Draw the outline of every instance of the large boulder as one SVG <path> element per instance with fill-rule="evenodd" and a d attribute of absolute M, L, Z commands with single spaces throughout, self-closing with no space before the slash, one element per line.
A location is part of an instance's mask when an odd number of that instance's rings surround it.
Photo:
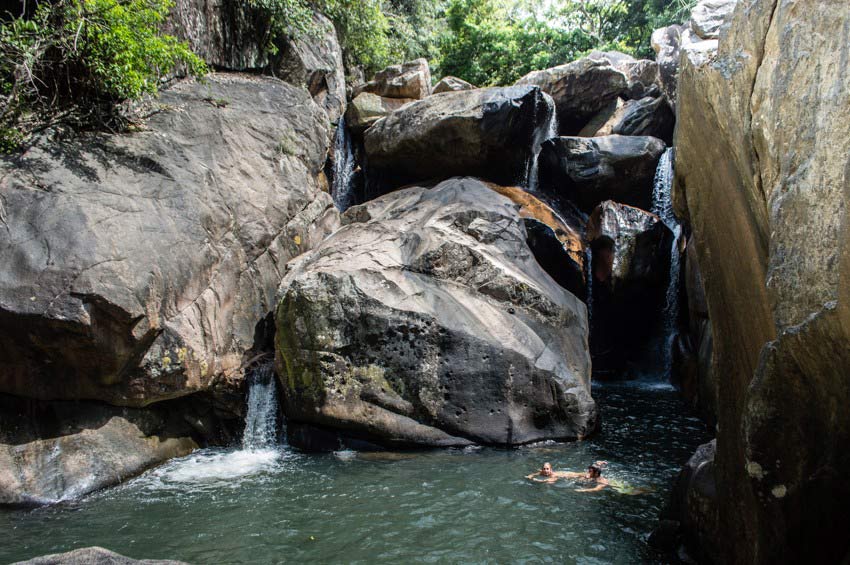
<path fill-rule="evenodd" d="M 521 78 L 516 85 L 537 85 L 554 99 L 558 122 L 558 134 L 563 135 L 576 135 L 590 119 L 628 89 L 628 81 L 625 74 L 613 66 L 607 59 L 598 60 L 583 58 L 567 64 L 544 70 L 534 71 Z"/>
<path fill-rule="evenodd" d="M 393 65 L 378 72 L 373 79 L 356 90 L 355 95 L 364 92 L 372 93 L 386 98 L 423 99 L 431 93 L 431 75 L 427 59 L 421 58 L 399 65 Z"/>
<path fill-rule="evenodd" d="M 342 52 L 333 23 L 316 11 L 312 18 L 312 26 L 309 32 L 288 39 L 278 47 L 278 52 L 273 59 L 273 70 L 275 76 L 295 86 L 306 88 L 311 94 L 315 102 L 327 112 L 330 121 L 336 123 L 346 110 L 346 86 Z"/>
<path fill-rule="evenodd" d="M 644 209 L 651 209 L 653 182 L 658 162 L 665 149 L 665 144 L 657 138 L 644 136 L 608 135 L 594 138 L 568 137 L 553 138 L 543 143 L 539 159 L 539 187 L 556 198 L 572 202 L 589 214 L 600 202 L 612 200 Z"/>
<path fill-rule="evenodd" d="M 553 113 L 551 100 L 536 87 L 523 86 L 442 93 L 407 105 L 375 123 L 365 134 L 366 169 L 372 194 L 382 193 L 406 184 L 430 179 L 439 180 L 459 175 L 474 175 L 502 185 L 526 184 L 535 150 L 546 136 Z"/>
<path fill-rule="evenodd" d="M 313 251 L 294 261 L 281 286 L 277 320 L 277 365 L 283 388 L 283 403 L 289 426 L 302 430 L 295 435 L 305 444 L 305 427 L 387 447 L 460 446 L 472 444 L 513 445 L 547 439 L 573 439 L 588 436 L 596 426 L 596 407 L 589 393 L 590 362 L 587 350 L 587 319 L 584 304 L 549 277 L 530 254 L 523 222 L 514 203 L 474 178 L 454 178 L 431 188 L 415 187 L 399 190 L 347 211 L 344 226 Z"/>
<path fill-rule="evenodd" d="M 843 2 L 740 0 L 716 50 L 683 55 L 679 89 L 676 172 L 677 206 L 690 219 L 713 332 L 715 368 L 718 377 L 718 433 L 715 463 L 721 527 L 719 534 L 708 542 L 721 549 L 721 561 L 732 563 L 840 562 L 850 551 L 846 530 L 850 517 L 850 411 L 843 408 L 850 404 L 850 285 L 850 225 L 847 221 L 850 100 L 850 74 L 839 71 L 850 58 L 846 29 L 850 18 L 850 4 Z"/>
<path fill-rule="evenodd" d="M 619 135 L 642 136 L 651 136 L 662 140 L 667 144 L 671 144 L 672 140 L 675 122 L 675 116 L 663 97 L 645 97 L 637 100 L 628 100 L 611 115 L 603 125 L 589 136 Z"/>
<path fill-rule="evenodd" d="M 204 82 L 184 81 L 159 94 L 156 110 L 140 132 L 119 135 L 87 134 L 66 142 L 40 141 L 20 156 L 0 159 L 0 198 L 3 222 L 0 241 L 0 357 L 0 393 L 47 399 L 95 399 L 118 405 L 140 406 L 209 389 L 220 381 L 240 380 L 245 357 L 264 340 L 263 320 L 273 309 L 274 295 L 286 261 L 310 248 L 339 224 L 330 197 L 319 191 L 315 179 L 325 160 L 329 135 L 327 116 L 306 91 L 271 78 L 212 74 Z"/>
<path fill-rule="evenodd" d="M 413 99 L 403 99 L 382 97 L 368 92 L 364 92 L 357 95 L 350 103 L 347 108 L 345 116 L 346 123 L 351 130 L 356 133 L 361 133 L 373 125 L 375 122 L 407 104 L 414 101 Z"/>
<path fill-rule="evenodd" d="M 187 565 L 183 562 L 168 560 L 152 560 L 146 559 L 138 560 L 127 557 L 100 547 L 92 546 L 62 553 L 42 556 L 16 563 L 12 565 Z"/>
<path fill-rule="evenodd" d="M 439 80 L 434 87 L 431 94 L 438 94 L 444 92 L 449 92 L 471 90 L 475 89 L 476 87 L 470 83 L 459 78 L 451 76 L 446 76 Z"/>
<path fill-rule="evenodd" d="M 651 36 L 651 44 L 656 54 L 656 62 L 658 66 L 658 83 L 668 103 L 674 108 L 676 103 L 676 90 L 679 68 L 680 51 L 681 47 L 692 42 L 692 34 L 689 28 L 676 24 L 654 30 Z"/>
<path fill-rule="evenodd" d="M 643 210 L 607 200 L 596 207 L 587 222 L 586 237 L 592 251 L 591 277 L 592 283 L 593 325 L 591 329 L 591 340 L 595 373 L 613 372 L 619 376 L 625 369 L 638 370 L 655 362 L 653 343 L 660 321 L 659 313 L 664 307 L 665 289 L 669 272 L 669 252 L 672 241 L 672 233 L 657 216 Z"/>
<path fill-rule="evenodd" d="M 658 62 L 646 59 L 637 59 L 629 55 L 615 51 L 602 51 L 594 50 L 588 56 L 588 58 L 601 61 L 606 60 L 616 69 L 624 73 L 627 79 L 628 92 L 642 92 L 656 83 L 658 79 Z"/>
<path fill-rule="evenodd" d="M 720 521 L 718 509 L 718 491 L 715 474 L 716 439 L 699 446 L 681 471 L 675 482 L 672 494 L 670 507 L 666 512 L 679 523 L 686 547 L 695 553 L 691 558 L 697 558 L 698 562 L 715 563 L 723 563 L 721 547 L 712 543 L 718 538 L 720 531 Z"/>

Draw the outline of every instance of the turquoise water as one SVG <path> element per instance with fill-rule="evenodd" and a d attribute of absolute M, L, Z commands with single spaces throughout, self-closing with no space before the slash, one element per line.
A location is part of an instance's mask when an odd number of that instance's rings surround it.
<path fill-rule="evenodd" d="M 71 504 L 25 511 L 0 511 L 0 563 L 97 544 L 135 558 L 171 558 L 196 563 L 267 563 L 300 562 L 379 563 L 385 562 L 560 563 L 633 563 L 659 560 L 645 543 L 675 475 L 697 445 L 709 439 L 705 426 L 688 412 L 671 386 L 633 383 L 596 385 L 593 394 L 603 408 L 602 431 L 591 440 L 568 444 L 545 444 L 513 450 L 483 448 L 396 454 L 339 453 L 324 455 L 301 454 L 288 450 L 205 450 L 155 469 L 129 482 Z M 575 483 L 536 484 L 522 478 L 548 460 L 557 469 L 580 470 L 599 458 L 609 461 L 606 476 L 655 491 L 631 497 L 608 489 L 595 493 L 577 493 Z"/>

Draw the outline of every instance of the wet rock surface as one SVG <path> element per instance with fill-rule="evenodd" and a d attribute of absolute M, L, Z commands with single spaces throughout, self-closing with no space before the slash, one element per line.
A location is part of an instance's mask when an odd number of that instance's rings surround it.
<path fill-rule="evenodd" d="M 543 143 L 539 159 L 540 188 L 555 198 L 574 202 L 583 212 L 590 213 L 601 202 L 611 200 L 649 210 L 652 204 L 652 185 L 657 164 L 665 148 L 663 141 L 653 137 L 639 136 L 608 135 L 594 138 L 568 137 L 553 138 Z"/>
<path fill-rule="evenodd" d="M 144 559 L 140 560 L 132 559 L 100 547 L 88 547 L 63 553 L 41 556 L 21 562 L 14 565 L 187 565 L 182 562 L 170 560 L 154 560 Z"/>
<path fill-rule="evenodd" d="M 522 184 L 526 181 L 534 148 L 545 135 L 552 115 L 551 102 L 536 86 L 517 86 L 445 93 L 412 103 L 376 122 L 365 134 L 365 165 L 372 195 L 377 195 L 410 183 L 428 180 L 439 180 L 458 175 L 473 175 L 504 185 Z"/>
<path fill-rule="evenodd" d="M 607 135 L 650 136 L 662 140 L 666 145 L 671 145 L 675 123 L 675 116 L 663 97 L 651 97 L 647 96 L 636 100 L 628 100 L 611 115 L 608 119 L 592 136 L 596 137 Z"/>
<path fill-rule="evenodd" d="M 515 204 L 476 179 L 458 177 L 431 188 L 416 187 L 403 189 L 347 211 L 344 226 L 314 251 L 293 262 L 281 286 L 277 322 L 277 359 L 287 417 L 293 422 L 333 430 L 351 438 L 384 446 L 460 446 L 472 443 L 512 445 L 545 439 L 585 437 L 596 427 L 596 408 L 589 394 L 589 365 L 585 306 L 550 278 L 531 256 L 524 224 Z"/>
<path fill-rule="evenodd" d="M 241 365 L 258 338 L 259 324 L 273 308 L 274 293 L 285 262 L 321 240 L 338 222 L 330 198 L 319 191 L 315 178 L 324 163 L 329 135 L 327 114 L 314 103 L 309 93 L 275 79 L 236 75 L 212 75 L 203 83 L 184 81 L 161 93 L 157 109 L 141 132 L 118 135 L 92 134 L 68 142 L 40 142 L 19 157 L 5 157 L 0 163 L 3 228 L 0 235 L 0 288 L 0 376 L 0 392 L 27 397 L 58 399 L 96 399 L 119 405 L 139 406 L 212 388 L 218 382 L 241 378 Z"/>

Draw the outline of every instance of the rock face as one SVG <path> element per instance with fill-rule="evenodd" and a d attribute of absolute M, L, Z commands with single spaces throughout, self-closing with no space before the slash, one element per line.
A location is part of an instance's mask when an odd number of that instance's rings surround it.
<path fill-rule="evenodd" d="M 614 51 L 603 52 L 601 51 L 592 51 L 588 56 L 588 58 L 601 61 L 606 60 L 615 68 L 625 74 L 629 90 L 632 90 L 639 82 L 645 89 L 656 83 L 658 78 L 658 64 L 654 61 L 643 59 L 638 59 L 626 54 Z"/>
<path fill-rule="evenodd" d="M 410 187 L 348 210 L 344 226 L 315 250 L 293 262 L 281 286 L 277 320 L 277 361 L 288 422 L 384 446 L 460 446 L 472 443 L 513 445 L 550 438 L 581 438 L 596 426 L 596 408 L 589 394 L 589 361 L 586 338 L 587 326 L 585 305 L 553 281 L 531 256 L 517 206 L 476 179 L 456 177 L 431 188 Z"/>
<path fill-rule="evenodd" d="M 672 495 L 671 516 L 679 522 L 686 546 L 690 548 L 701 548 L 695 556 L 701 562 L 722 563 L 720 548 L 712 542 L 720 537 L 720 523 L 717 500 L 718 496 L 715 472 L 716 439 L 700 446 L 686 464 L 676 481 Z"/>
<path fill-rule="evenodd" d="M 536 87 L 523 86 L 444 93 L 410 104 L 374 124 L 365 134 L 366 169 L 373 194 L 379 194 L 406 184 L 431 179 L 438 180 L 465 174 L 478 176 L 502 185 L 526 184 L 534 146 L 538 147 L 548 129 L 552 114 L 551 100 Z"/>
<path fill-rule="evenodd" d="M 659 83 L 669 104 L 674 108 L 676 101 L 676 89 L 678 76 L 680 49 L 683 43 L 687 43 L 688 39 L 683 35 L 686 28 L 680 25 L 673 25 L 653 31 L 651 38 L 651 44 L 656 54 L 656 62 L 658 66 L 658 73 Z"/>
<path fill-rule="evenodd" d="M 314 245 L 338 224 L 330 198 L 319 191 L 314 178 L 324 163 L 328 140 L 328 115 L 312 101 L 309 93 L 275 79 L 232 75 L 211 75 L 205 83 L 181 82 L 158 97 L 162 109 L 149 118 L 145 131 L 122 135 L 92 135 L 64 143 L 40 143 L 19 157 L 0 161 L 3 228 L 0 238 L 0 324 L 0 393 L 47 399 L 96 399 L 118 405 L 139 406 L 208 389 L 221 380 L 240 378 L 244 357 L 257 343 L 261 321 L 273 309 L 274 293 L 285 262 Z"/>
<path fill-rule="evenodd" d="M 594 138 L 568 137 L 553 138 L 543 143 L 539 159 L 540 188 L 557 198 L 571 201 L 588 214 L 602 201 L 611 200 L 645 209 L 651 208 L 653 181 L 657 164 L 666 146 L 662 141 L 653 137 L 608 135 Z"/>
<path fill-rule="evenodd" d="M 14 565 L 186 565 L 185 563 L 171 560 L 151 560 L 147 559 L 139 560 L 132 559 L 100 547 L 88 547 L 59 554 L 55 554 L 37 557 Z"/>
<path fill-rule="evenodd" d="M 718 434 L 715 460 L 721 530 L 717 541 L 723 562 L 762 563 L 811 561 L 840 562 L 850 551 L 845 525 L 850 521 L 850 418 L 847 376 L 850 371 L 850 259 L 847 215 L 850 100 L 850 75 L 838 71 L 850 57 L 846 31 L 850 15 L 850 4 L 843 2 L 740 0 L 715 52 L 703 50 L 698 57 L 684 57 L 679 86 L 676 173 L 677 206 L 690 219 L 713 332 L 715 366 L 718 376 Z"/>
<path fill-rule="evenodd" d="M 476 87 L 468 82 L 456 77 L 451 76 L 446 76 L 439 80 L 432 90 L 432 94 L 438 94 L 444 92 L 449 92 L 471 90 L 475 89 Z"/>
<path fill-rule="evenodd" d="M 177 412 L 113 408 L 103 404 L 66 402 L 41 406 L 36 413 L 41 421 L 36 426 L 45 438 L 21 443 L 4 443 L 12 438 L 0 437 L 0 505 L 27 506 L 55 503 L 74 499 L 102 488 L 116 484 L 170 458 L 186 455 L 198 447 L 193 438 L 194 432 Z M 52 433 L 42 433 L 52 424 Z"/>
<path fill-rule="evenodd" d="M 663 308 L 672 234 L 657 216 L 636 208 L 607 200 L 596 208 L 587 223 L 586 238 L 592 249 L 593 324 L 591 338 L 594 360 L 594 370 L 598 372 L 611 371 L 619 372 L 642 364 L 657 332 L 659 314 Z"/>
<path fill-rule="evenodd" d="M 382 97 L 368 92 L 363 92 L 356 96 L 348 106 L 346 113 L 346 122 L 353 132 L 361 133 L 371 126 L 381 118 L 415 100 L 411 99 L 403 99 Z"/>
<path fill-rule="evenodd" d="M 587 58 L 583 58 L 570 63 L 541 71 L 533 71 L 519 80 L 516 85 L 536 85 L 553 98 L 556 107 L 559 131 L 559 135 L 575 135 L 584 127 L 589 120 L 627 90 L 628 82 L 625 74 L 613 67 L 607 59 L 597 60 Z"/>
<path fill-rule="evenodd" d="M 363 86 L 355 93 L 366 92 L 389 98 L 422 99 L 428 96 L 431 91 L 431 75 L 427 59 L 421 58 L 399 65 L 394 65 L 376 73 L 374 79 Z"/>

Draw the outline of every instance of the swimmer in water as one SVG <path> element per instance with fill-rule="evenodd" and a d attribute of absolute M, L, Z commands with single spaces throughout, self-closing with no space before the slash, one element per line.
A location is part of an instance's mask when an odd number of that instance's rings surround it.
<path fill-rule="evenodd" d="M 587 471 L 583 473 L 566 471 L 562 472 L 558 471 L 553 471 L 551 464 L 546 462 L 539 471 L 526 476 L 527 479 L 537 482 L 554 483 L 559 479 L 574 479 L 593 483 L 592 487 L 577 489 L 578 492 L 591 492 L 600 490 L 608 486 L 609 482 L 601 476 L 602 468 L 608 463 L 604 461 L 598 461 L 588 467 Z"/>

